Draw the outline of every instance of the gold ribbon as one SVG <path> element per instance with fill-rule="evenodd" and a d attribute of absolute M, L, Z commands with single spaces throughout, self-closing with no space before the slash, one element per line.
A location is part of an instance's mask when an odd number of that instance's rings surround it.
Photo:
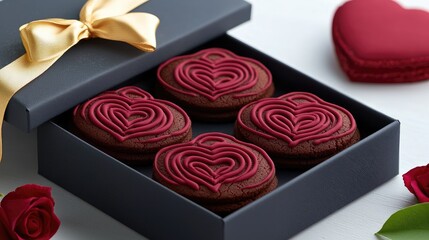
<path fill-rule="evenodd" d="M 74 20 L 60 19 L 56 18 L 34 21 L 20 27 L 21 38 L 26 51 L 26 53 L 8 65 L 0 69 L 0 162 L 2 157 L 2 125 L 6 108 L 13 95 L 20 89 L 43 73 L 51 66 L 70 48 L 76 44 L 82 39 L 89 38 L 101 38 L 128 43 L 137 48 L 144 51 L 151 52 L 155 50 L 156 46 L 155 32 L 160 20 L 153 14 L 137 12 L 127 13 L 149 0 L 89 0 L 82 8 L 80 14 L 80 20 Z"/>

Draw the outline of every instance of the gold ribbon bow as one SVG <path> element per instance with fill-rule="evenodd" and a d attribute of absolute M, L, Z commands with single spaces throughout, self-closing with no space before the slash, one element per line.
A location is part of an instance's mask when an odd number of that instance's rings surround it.
<path fill-rule="evenodd" d="M 155 32 L 160 20 L 154 15 L 147 13 L 136 12 L 128 13 L 128 12 L 149 0 L 89 0 L 82 8 L 80 14 L 80 20 L 70 20 L 57 18 L 34 21 L 20 27 L 21 38 L 26 51 L 26 53 L 8 65 L 0 69 L 0 161 L 2 157 L 2 125 L 6 108 L 10 100 L 15 93 L 27 84 L 47 70 L 51 66 L 70 48 L 76 44 L 82 39 L 89 38 L 102 38 L 110 40 L 125 42 L 141 50 L 151 52 L 155 50 L 156 46 Z"/>

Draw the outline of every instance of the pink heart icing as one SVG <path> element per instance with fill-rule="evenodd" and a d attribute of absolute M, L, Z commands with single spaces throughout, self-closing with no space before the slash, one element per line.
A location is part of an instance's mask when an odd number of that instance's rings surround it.
<path fill-rule="evenodd" d="M 82 118 L 89 121 L 99 128 L 103 130 L 111 135 L 121 142 L 131 139 L 136 139 L 136 141 L 143 143 L 155 142 L 172 135 L 179 135 L 184 133 L 190 124 L 190 120 L 185 117 L 185 127 L 167 134 L 167 131 L 171 130 L 174 120 L 174 116 L 170 109 L 173 108 L 182 113 L 184 117 L 187 116 L 185 112 L 176 106 L 166 101 L 154 99 L 150 94 L 136 87 L 131 86 L 122 88 L 116 91 L 105 92 L 81 105 L 76 107 L 74 114 L 80 114 Z M 144 141 L 138 138 L 152 136 Z"/>
<path fill-rule="evenodd" d="M 300 143 L 311 140 L 315 145 L 348 135 L 352 134 L 356 128 L 356 124 L 354 119 L 350 112 L 343 108 L 334 104 L 326 102 L 314 95 L 309 93 L 299 92 L 293 92 L 276 98 L 268 98 L 246 105 L 240 112 L 237 121 L 241 127 L 257 135 L 267 139 L 280 139 L 286 142 L 292 147 L 296 146 Z M 242 114 L 247 108 L 251 108 L 250 113 L 250 121 L 257 128 L 252 128 L 244 123 Z M 349 127 L 344 124 L 343 116 L 341 113 L 345 114 L 348 118 L 350 122 Z"/>
<path fill-rule="evenodd" d="M 186 143 L 173 145 L 162 149 L 157 153 L 156 159 L 165 154 L 162 165 L 165 167 L 165 173 L 161 172 L 158 160 L 154 161 L 154 171 L 166 181 L 175 185 L 181 184 L 186 185 L 196 190 L 200 190 L 200 186 L 204 186 L 214 192 L 218 192 L 222 185 L 240 182 L 250 179 L 256 175 L 259 169 L 260 161 L 255 151 L 259 152 L 267 160 L 270 169 L 266 176 L 258 182 L 243 187 L 243 189 L 256 187 L 261 185 L 272 179 L 274 172 L 274 164 L 265 152 L 261 149 L 253 145 L 239 141 L 231 136 L 220 133 L 208 133 L 200 135 L 190 142 Z"/>
<path fill-rule="evenodd" d="M 176 80 L 179 85 L 186 89 L 204 96 L 212 101 L 214 101 L 221 96 L 248 89 L 254 86 L 258 80 L 256 70 L 244 62 L 229 58 L 221 58 L 213 60 L 207 57 L 203 57 L 199 59 L 191 59 L 181 62 L 176 68 L 174 74 Z"/>
<path fill-rule="evenodd" d="M 160 81 L 165 87 L 182 94 L 195 97 L 199 95 L 205 97 L 211 101 L 215 101 L 219 98 L 226 95 L 231 95 L 236 98 L 255 95 L 260 92 L 245 91 L 250 90 L 258 83 L 259 77 L 255 66 L 257 66 L 265 71 L 269 77 L 267 83 L 261 91 L 265 91 L 271 84 L 271 76 L 268 70 L 261 63 L 249 58 L 240 57 L 225 49 L 211 48 L 196 53 L 196 54 L 178 57 L 171 59 L 159 67 L 161 69 L 173 62 L 180 60 L 182 61 L 174 68 L 174 78 L 175 82 L 180 88 L 171 86 L 159 76 Z"/>

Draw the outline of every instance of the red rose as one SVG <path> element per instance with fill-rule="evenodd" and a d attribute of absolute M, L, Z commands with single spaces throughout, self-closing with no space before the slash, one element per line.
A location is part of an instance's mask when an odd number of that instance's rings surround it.
<path fill-rule="evenodd" d="M 418 198 L 419 202 L 429 202 L 429 165 L 425 166 L 422 166 L 416 167 L 407 172 L 408 173 L 403 174 L 403 178 L 405 185 L 411 193 L 412 193 Z"/>
<path fill-rule="evenodd" d="M 2 200 L 0 204 L 0 220 L 3 224 L 0 227 L 0 239 L 29 240 L 48 240 L 55 234 L 59 227 L 60 221 L 54 212 L 54 201 L 51 195 L 51 188 L 32 184 L 28 184 L 18 188 L 14 191 L 7 194 Z"/>

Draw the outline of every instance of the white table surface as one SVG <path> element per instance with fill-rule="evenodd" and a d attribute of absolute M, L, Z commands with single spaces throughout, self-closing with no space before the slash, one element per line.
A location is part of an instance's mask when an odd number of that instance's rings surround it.
<path fill-rule="evenodd" d="M 419 83 L 390 85 L 357 83 L 350 82 L 339 67 L 333 48 L 331 36 L 331 23 L 334 10 L 345 1 L 339 0 L 313 0 L 309 1 L 289 0 L 249 0 L 253 5 L 252 20 L 230 31 L 231 35 L 285 63 L 367 105 L 401 121 L 400 174 L 391 180 L 293 237 L 294 240 L 311 239 L 347 240 L 377 239 L 374 235 L 391 214 L 404 207 L 417 203 L 415 199 L 403 185 L 401 175 L 412 167 L 429 164 L 429 158 L 426 153 L 428 145 L 426 140 L 429 135 L 429 80 Z M 41 176 L 37 174 L 37 150 L 36 131 L 26 134 L 6 123 L 4 127 L 4 157 L 0 167 L 0 192 L 6 193 L 25 183 L 35 183 L 52 187 L 56 205 L 55 211 L 63 223 L 53 239 L 58 240 L 120 240 L 139 240 L 147 239 Z M 429 10 L 429 1 L 419 0 L 401 0 L 400 3 L 408 7 L 417 7 Z"/>

